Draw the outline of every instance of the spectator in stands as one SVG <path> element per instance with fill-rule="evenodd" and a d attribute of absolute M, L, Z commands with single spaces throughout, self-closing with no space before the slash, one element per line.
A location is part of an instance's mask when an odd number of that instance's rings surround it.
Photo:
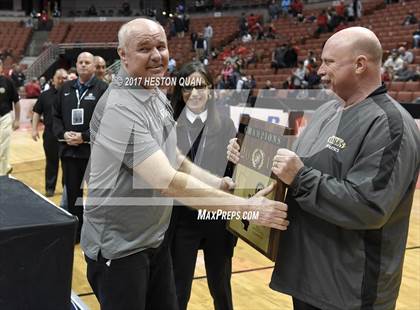
<path fill-rule="evenodd" d="M 132 15 L 132 11 L 129 3 L 125 1 L 122 4 L 121 10 L 119 10 L 120 15 L 125 16 L 130 16 Z"/>
<path fill-rule="evenodd" d="M 308 66 L 306 68 L 306 73 L 305 80 L 307 83 L 307 87 L 310 89 L 314 89 L 319 87 L 321 81 L 321 77 L 318 75 L 317 71 L 318 67 L 316 63 L 312 58 L 309 62 Z"/>
<path fill-rule="evenodd" d="M 256 40 L 260 40 L 264 38 L 264 29 L 258 20 L 252 27 L 251 26 L 250 32 L 254 34 L 255 41 Z"/>
<path fill-rule="evenodd" d="M 384 66 L 382 70 L 383 71 L 381 77 L 383 82 L 391 82 L 394 78 L 394 70 L 392 65 L 387 65 L 389 66 Z"/>
<path fill-rule="evenodd" d="M 218 74 L 215 80 L 215 89 L 225 89 L 225 85 L 223 77 L 220 73 L 219 76 Z"/>
<path fill-rule="evenodd" d="M 290 10 L 291 1 L 289 0 L 282 0 L 281 4 L 282 14 L 283 16 L 287 16 L 289 14 Z"/>
<path fill-rule="evenodd" d="M 418 28 L 414 31 L 412 35 L 413 37 L 413 48 L 420 48 L 420 24 L 419 22 Z"/>
<path fill-rule="evenodd" d="M 30 17 L 33 18 L 38 18 L 38 13 L 35 8 L 33 8 L 30 14 Z"/>
<path fill-rule="evenodd" d="M 230 52 L 230 53 L 229 57 L 226 58 L 224 62 L 225 66 L 227 64 L 229 64 L 233 65 L 237 63 L 239 59 L 239 56 L 236 54 L 235 49 L 232 49 Z"/>
<path fill-rule="evenodd" d="M 256 89 L 257 83 L 255 78 L 254 75 L 248 75 L 247 77 L 249 85 L 249 87 L 251 90 Z"/>
<path fill-rule="evenodd" d="M 307 84 L 306 80 L 305 82 L 305 77 L 307 73 L 302 60 L 298 62 L 298 67 L 293 71 L 292 72 L 292 77 L 294 88 L 306 88 Z"/>
<path fill-rule="evenodd" d="M 210 53 L 212 45 L 211 46 L 213 35 L 213 30 L 212 26 L 208 23 L 207 23 L 203 31 L 203 35 L 204 39 L 206 42 L 206 49 L 205 54 L 207 55 Z"/>
<path fill-rule="evenodd" d="M 94 4 L 90 4 L 92 5 L 90 6 L 87 12 L 87 16 L 96 16 L 98 15 L 97 12 L 96 8 Z"/>
<path fill-rule="evenodd" d="M 61 12 L 59 8 L 58 2 L 56 1 L 54 1 L 53 16 L 54 17 L 61 17 Z"/>
<path fill-rule="evenodd" d="M 266 80 L 264 87 L 261 89 L 268 90 L 275 90 L 275 89 L 272 84 L 271 80 Z"/>
<path fill-rule="evenodd" d="M 276 37 L 277 31 L 275 27 L 274 23 L 270 23 L 270 25 L 269 25 L 267 33 L 264 34 L 264 37 L 268 39 L 275 39 Z"/>
<path fill-rule="evenodd" d="M 301 0 L 293 0 L 291 4 L 291 12 L 294 17 L 297 17 L 298 15 L 303 13 L 303 4 Z"/>
<path fill-rule="evenodd" d="M 185 28 L 183 16 L 184 15 L 178 14 L 176 16 L 175 14 L 174 20 L 175 30 L 177 37 L 182 38 L 184 37 L 185 32 Z"/>
<path fill-rule="evenodd" d="M 12 132 L 20 127 L 20 105 L 17 90 L 13 82 L 8 78 L 3 75 L 3 64 L 0 59 L 0 177 L 8 174 L 13 170 L 9 163 L 10 145 Z M 12 117 L 12 113 L 13 109 L 15 117 L 13 121 Z"/>
<path fill-rule="evenodd" d="M 286 67 L 285 60 L 286 48 L 284 43 L 282 46 L 278 46 L 272 53 L 271 60 L 271 67 L 275 69 L 274 72 L 276 75 L 279 68 L 284 68 Z"/>
<path fill-rule="evenodd" d="M 12 57 L 13 55 L 13 50 L 11 48 L 7 48 L 4 53 L 4 60 L 8 59 L 6 58 L 8 57 Z"/>
<path fill-rule="evenodd" d="M 420 81 L 420 65 L 416 65 L 416 70 L 414 72 L 413 81 Z"/>
<path fill-rule="evenodd" d="M 333 32 L 340 23 L 342 19 L 341 18 L 337 13 L 336 10 L 332 9 L 329 13 L 329 18 L 327 26 L 329 32 Z"/>
<path fill-rule="evenodd" d="M 38 80 L 36 77 L 32 77 L 31 81 L 26 84 L 25 87 L 26 98 L 31 99 L 37 98 L 40 96 L 41 92 L 41 88 Z"/>
<path fill-rule="evenodd" d="M 259 19 L 259 16 L 257 16 L 252 13 L 248 16 L 247 21 L 247 25 L 248 31 L 252 32 L 251 31 L 252 27 L 256 24 Z"/>
<path fill-rule="evenodd" d="M 351 3 L 349 3 L 346 7 L 345 13 L 347 21 L 350 22 L 354 21 L 355 20 L 355 16 L 353 4 Z"/>
<path fill-rule="evenodd" d="M 189 32 L 190 22 L 190 15 L 188 13 L 184 13 L 183 16 L 184 25 L 184 29 L 186 33 Z"/>
<path fill-rule="evenodd" d="M 317 18 L 317 29 L 315 32 L 315 36 L 318 37 L 322 33 L 324 33 L 328 31 L 328 18 L 326 10 L 324 8 L 319 14 Z"/>
<path fill-rule="evenodd" d="M 343 0 L 340 0 L 336 6 L 335 7 L 335 11 L 337 16 L 339 17 L 340 21 L 345 19 L 345 12 L 346 8 L 345 4 Z"/>
<path fill-rule="evenodd" d="M 38 124 L 42 115 L 43 117 L 44 130 L 43 135 L 43 147 L 46 159 L 45 176 L 45 186 L 46 196 L 49 197 L 54 196 L 56 186 L 59 164 L 59 143 L 53 133 L 53 122 L 52 107 L 55 100 L 57 100 L 57 91 L 63 84 L 67 77 L 67 72 L 63 69 L 57 69 L 54 75 L 51 88 L 43 93 L 41 95 L 33 107 L 32 128 L 32 138 L 35 142 L 39 139 Z"/>
<path fill-rule="evenodd" d="M 232 65 L 233 69 L 233 72 L 230 78 L 232 87 L 230 88 L 235 88 L 239 79 L 243 76 L 244 76 L 243 72 L 242 72 L 239 64 L 237 63 Z"/>
<path fill-rule="evenodd" d="M 225 64 L 221 72 L 221 74 L 223 78 L 225 88 L 231 88 L 232 85 L 231 85 L 230 81 L 234 71 L 233 66 L 232 64 L 228 62 L 228 63 Z"/>
<path fill-rule="evenodd" d="M 383 65 L 383 67 L 392 66 L 394 72 L 396 72 L 402 68 L 403 64 L 403 60 L 400 58 L 398 53 L 396 49 L 393 49 L 390 56 L 388 58 Z"/>
<path fill-rule="evenodd" d="M 398 49 L 399 55 L 399 56 L 402 60 L 407 62 L 409 64 L 413 63 L 414 57 L 413 53 L 412 52 L 408 50 L 408 51 L 402 46 Z"/>
<path fill-rule="evenodd" d="M 293 47 L 291 43 L 288 43 L 286 47 L 286 51 L 284 57 L 284 62 L 286 67 L 288 68 L 292 67 L 296 67 L 297 63 L 298 56 L 296 51 L 294 47 Z"/>
<path fill-rule="evenodd" d="M 361 0 L 353 0 L 353 7 L 355 14 L 355 19 L 361 18 L 362 16 L 363 9 L 362 2 Z"/>
<path fill-rule="evenodd" d="M 49 89 L 50 87 L 50 86 L 46 80 L 45 76 L 41 76 L 39 80 L 39 82 L 41 89 L 41 93 Z"/>
<path fill-rule="evenodd" d="M 100 56 L 96 56 L 94 57 L 95 73 L 96 77 L 100 80 L 105 81 L 106 69 L 106 61 Z"/>
<path fill-rule="evenodd" d="M 205 40 L 204 41 L 203 33 L 199 32 L 198 35 L 197 39 L 195 42 L 194 48 L 196 52 L 197 59 L 200 61 L 204 56 L 205 52 L 207 49 L 207 44 Z"/>
<path fill-rule="evenodd" d="M 246 13 L 242 13 L 239 22 L 239 31 L 240 31 L 239 35 L 242 36 L 247 32 L 248 32 L 248 23 L 245 14 Z"/>
<path fill-rule="evenodd" d="M 214 0 L 213 3 L 214 8 L 217 12 L 218 11 L 222 10 L 223 4 L 223 0 Z"/>
<path fill-rule="evenodd" d="M 39 29 L 42 30 L 47 30 L 47 26 L 49 19 L 49 18 L 48 14 L 46 10 L 42 10 L 41 14 L 39 18 Z"/>
<path fill-rule="evenodd" d="M 277 0 L 271 0 L 271 1 L 268 7 L 268 12 L 271 21 L 276 20 L 278 19 L 279 11 L 279 7 L 276 1 Z"/>
<path fill-rule="evenodd" d="M 171 74 L 175 72 L 176 70 L 176 60 L 172 57 L 169 58 L 168 67 L 168 72 Z"/>
<path fill-rule="evenodd" d="M 241 40 L 243 43 L 247 43 L 252 41 L 252 37 L 250 33 L 247 32 L 242 36 Z"/>
<path fill-rule="evenodd" d="M 197 33 L 194 31 L 192 31 L 190 35 L 192 50 L 193 51 L 195 51 L 195 43 L 198 37 Z"/>
<path fill-rule="evenodd" d="M 255 48 L 251 48 L 248 53 L 244 56 L 243 60 L 243 66 L 245 69 L 248 68 L 249 64 L 252 64 L 257 62 L 256 51 L 255 53 Z"/>
<path fill-rule="evenodd" d="M 405 81 L 403 82 L 409 81 L 414 79 L 415 73 L 414 71 L 409 69 L 408 62 L 404 60 L 402 68 L 395 73 L 394 80 L 397 81 Z"/>
<path fill-rule="evenodd" d="M 417 22 L 417 18 L 414 13 L 413 11 L 409 11 L 404 19 L 402 23 L 402 25 L 406 26 L 416 24 Z"/>
<path fill-rule="evenodd" d="M 22 70 L 21 66 L 17 64 L 13 64 L 12 67 L 11 73 L 9 73 L 9 75 L 14 83 L 14 84 L 17 89 L 23 86 L 24 84 L 25 78 L 26 78 Z"/>

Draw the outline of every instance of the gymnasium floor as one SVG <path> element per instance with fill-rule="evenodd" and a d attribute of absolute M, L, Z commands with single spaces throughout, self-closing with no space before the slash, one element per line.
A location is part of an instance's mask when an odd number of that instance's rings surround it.
<path fill-rule="evenodd" d="M 271 290 L 268 286 L 274 264 L 243 242 L 239 241 L 234 253 L 232 278 L 233 302 L 236 310 L 284 310 L 291 309 L 291 299 L 287 296 Z M 405 259 L 402 283 L 397 304 L 397 310 L 420 310 L 420 190 L 416 190 L 411 216 L 409 234 Z M 12 140 L 11 162 L 13 166 L 13 176 L 35 189 L 44 195 L 44 172 L 45 164 L 42 146 L 42 139 L 35 143 L 31 138 L 28 126 L 24 127 L 13 133 Z M 80 246 L 75 247 L 72 290 L 93 310 L 100 309 L 85 276 L 86 268 Z M 213 309 L 211 297 L 208 290 L 206 282 L 203 257 L 200 252 L 197 262 L 191 297 L 189 305 L 189 310 L 204 310 Z M 60 183 L 56 191 L 56 195 L 51 199 L 55 204 L 59 203 L 62 191 Z"/>

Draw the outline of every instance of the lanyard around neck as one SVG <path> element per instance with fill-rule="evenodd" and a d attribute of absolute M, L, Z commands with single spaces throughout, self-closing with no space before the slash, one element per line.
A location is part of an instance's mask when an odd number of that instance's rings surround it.
<path fill-rule="evenodd" d="M 89 89 L 88 88 L 82 93 L 81 97 L 79 94 L 79 90 L 77 88 L 76 90 L 77 104 L 77 108 L 79 108 L 81 100 L 83 99 Z"/>

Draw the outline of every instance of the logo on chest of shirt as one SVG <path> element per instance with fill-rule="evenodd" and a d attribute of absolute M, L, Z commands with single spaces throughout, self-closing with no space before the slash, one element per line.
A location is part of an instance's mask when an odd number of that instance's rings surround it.
<path fill-rule="evenodd" d="M 96 97 L 92 94 L 94 93 L 89 93 L 88 95 L 84 97 L 84 100 L 96 100 Z"/>
<path fill-rule="evenodd" d="M 0 87 L 0 94 L 4 94 L 6 90 L 4 87 Z"/>
<path fill-rule="evenodd" d="M 330 136 L 327 140 L 328 144 L 327 142 L 326 148 L 327 148 L 337 153 L 339 153 L 342 149 L 346 148 L 346 143 L 343 139 L 336 136 Z"/>

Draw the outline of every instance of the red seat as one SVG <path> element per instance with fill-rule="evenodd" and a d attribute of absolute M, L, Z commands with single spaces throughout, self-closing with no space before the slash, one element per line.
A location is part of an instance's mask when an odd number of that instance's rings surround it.
<path fill-rule="evenodd" d="M 420 82 L 406 82 L 404 87 L 404 91 L 410 91 L 412 92 L 417 91 L 419 90 L 420 92 Z"/>
<path fill-rule="evenodd" d="M 412 102 L 416 102 L 416 101 L 418 97 L 420 101 L 420 91 L 415 91 L 417 92 L 413 92 L 412 95 Z"/>
<path fill-rule="evenodd" d="M 411 92 L 401 91 L 397 93 L 397 98 L 395 99 L 401 103 L 410 103 L 412 101 L 413 93 Z"/>
<path fill-rule="evenodd" d="M 391 83 L 390 91 L 399 92 L 403 90 L 404 88 L 404 83 L 406 82 L 397 82 L 395 81 Z"/>
<path fill-rule="evenodd" d="M 393 91 L 389 91 L 388 93 L 392 98 L 396 99 L 397 92 Z"/>

